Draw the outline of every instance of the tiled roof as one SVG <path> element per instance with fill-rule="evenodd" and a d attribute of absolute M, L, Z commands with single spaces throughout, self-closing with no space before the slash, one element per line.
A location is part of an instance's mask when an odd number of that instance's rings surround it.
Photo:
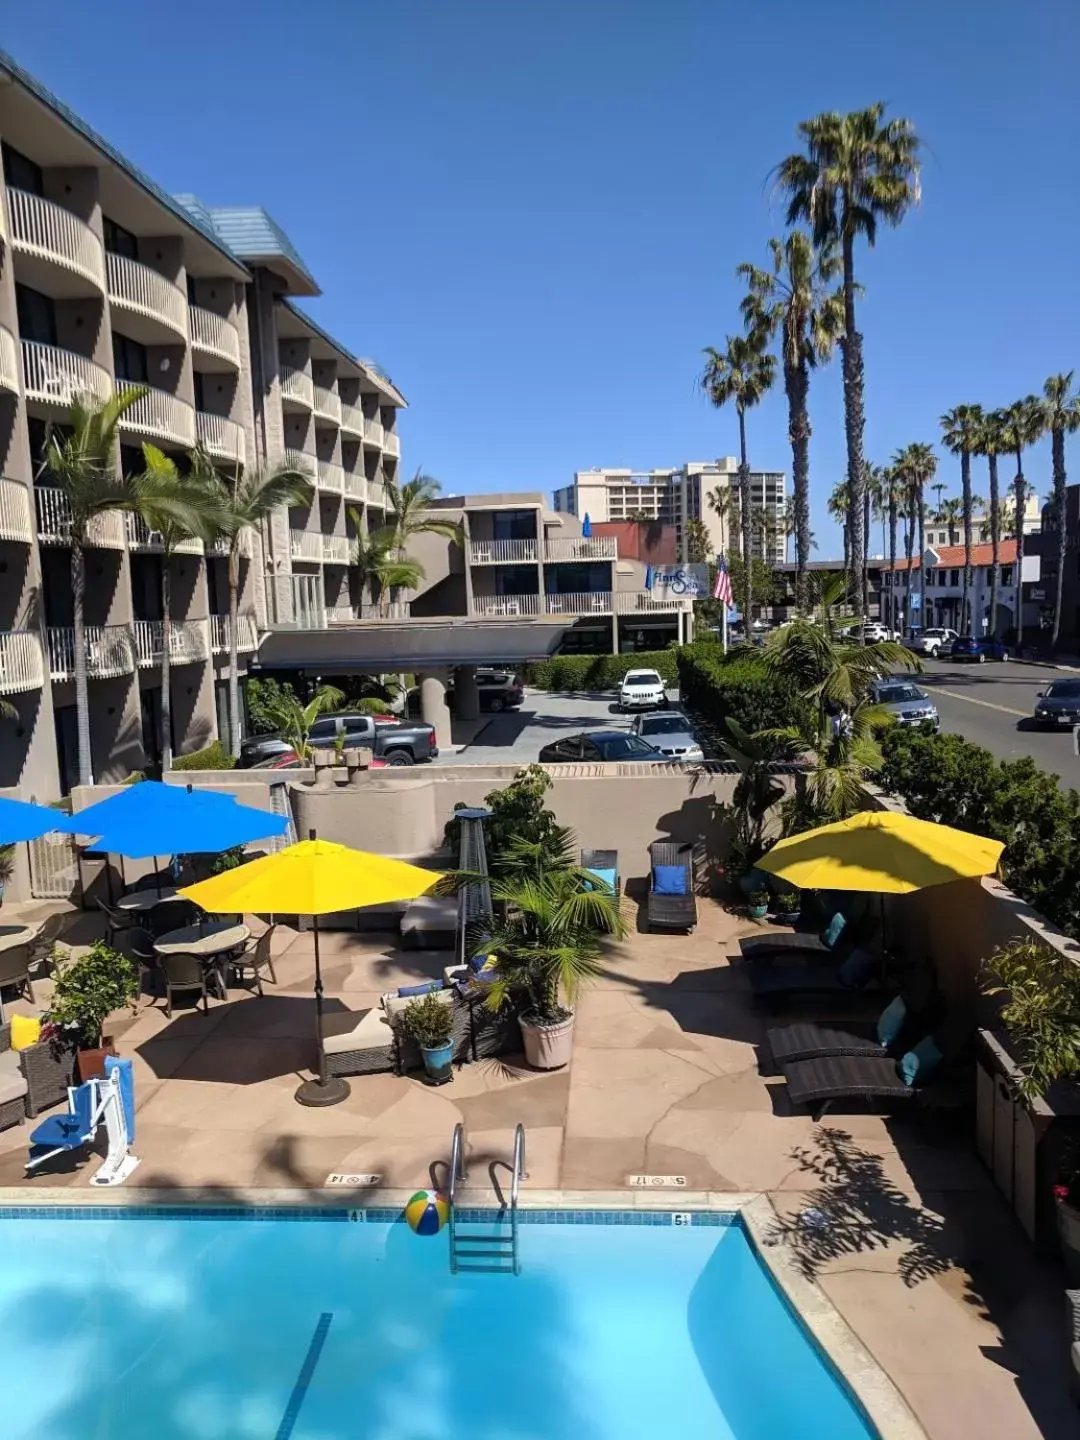
<path fill-rule="evenodd" d="M 176 201 L 192 216 L 197 216 L 209 225 L 222 243 L 235 254 L 249 260 L 263 260 L 279 256 L 287 260 L 306 278 L 317 294 L 319 287 L 293 244 L 280 226 L 263 208 L 257 206 L 237 207 L 205 206 L 195 195 L 185 194 L 176 197 Z"/>
<path fill-rule="evenodd" d="M 952 546 L 927 547 L 936 556 L 935 567 L 946 568 L 963 567 L 965 563 L 965 550 L 962 545 Z M 977 544 L 972 547 L 972 566 L 977 567 L 991 566 L 992 562 L 992 546 L 988 544 Z M 1016 561 L 1016 539 L 1002 539 L 998 546 L 999 564 L 1010 564 Z M 908 567 L 906 558 L 898 558 L 896 566 L 897 571 L 906 571 Z M 920 569 L 920 556 L 914 555 L 912 569 Z M 890 568 L 887 562 L 881 567 L 887 570 Z"/>

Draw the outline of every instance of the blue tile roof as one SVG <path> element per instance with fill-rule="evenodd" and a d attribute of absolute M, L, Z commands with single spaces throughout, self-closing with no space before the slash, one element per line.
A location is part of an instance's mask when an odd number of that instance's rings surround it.
<path fill-rule="evenodd" d="M 239 256 L 249 260 L 266 260 L 278 256 L 288 261 L 310 284 L 316 293 L 320 293 L 318 284 L 283 229 L 263 208 L 256 206 L 232 207 L 206 206 L 194 195 L 184 194 L 176 197 L 177 202 L 191 215 L 210 225 L 222 244 Z"/>

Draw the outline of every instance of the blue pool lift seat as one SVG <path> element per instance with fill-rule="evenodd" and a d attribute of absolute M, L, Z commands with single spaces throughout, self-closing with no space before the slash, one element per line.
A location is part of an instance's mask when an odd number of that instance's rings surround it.
<path fill-rule="evenodd" d="M 29 1169 L 59 1154 L 79 1149 L 94 1139 L 99 1118 L 96 1112 L 97 1086 L 90 1081 L 68 1090 L 68 1113 L 49 1115 L 32 1133 L 30 1139 L 30 1155 L 26 1165 Z"/>

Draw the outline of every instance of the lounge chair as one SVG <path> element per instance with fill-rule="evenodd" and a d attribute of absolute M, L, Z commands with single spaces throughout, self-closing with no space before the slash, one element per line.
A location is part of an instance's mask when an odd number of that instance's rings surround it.
<path fill-rule="evenodd" d="M 778 960 L 824 959 L 831 955 L 842 959 L 857 946 L 867 947 L 875 940 L 880 927 L 880 916 L 876 910 L 849 920 L 840 910 L 836 912 L 818 934 L 777 932 L 745 937 L 740 940 L 740 950 L 745 959 L 766 964 Z"/>
<path fill-rule="evenodd" d="M 697 923 L 697 909 L 693 886 L 692 846 L 665 841 L 655 841 L 650 846 L 650 883 L 647 908 L 648 928 L 676 929 L 691 932 Z M 668 889 L 668 881 L 673 881 L 679 889 Z M 682 879 L 677 878 L 676 871 L 682 871 Z"/>
<path fill-rule="evenodd" d="M 916 985 L 894 998 L 875 1021 L 828 1024 L 807 1020 L 771 1027 L 766 1031 L 768 1045 L 777 1068 L 800 1060 L 842 1056 L 860 1056 L 879 1057 L 899 1054 L 939 1019 L 937 997 L 930 977 L 927 983 Z"/>
<path fill-rule="evenodd" d="M 820 995 L 841 998 L 845 996 L 876 994 L 882 990 L 881 960 L 870 951 L 856 948 L 840 963 L 836 959 L 802 963 L 764 963 L 745 966 L 751 991 L 755 997 L 768 1001 L 804 995 Z"/>
<path fill-rule="evenodd" d="M 618 850 L 583 850 L 580 856 L 580 868 L 587 870 L 609 885 L 616 896 L 620 894 L 621 884 L 618 868 Z"/>
<path fill-rule="evenodd" d="M 962 1013 L 951 1015 L 940 1033 L 927 1035 L 898 1059 L 885 1056 L 833 1056 L 795 1061 L 782 1066 L 789 1097 L 793 1104 L 811 1107 L 815 1119 L 819 1119 L 836 1100 L 909 1100 L 926 1088 L 927 1078 L 937 1075 L 939 1064 L 946 1059 L 955 1060 L 971 1034 L 971 1023 Z"/>
<path fill-rule="evenodd" d="M 1080 1289 L 1066 1289 L 1065 1294 L 1066 1304 L 1067 1336 L 1070 1347 L 1069 1356 L 1069 1389 L 1074 1404 L 1080 1406 Z"/>
<path fill-rule="evenodd" d="M 401 947 L 411 949 L 455 949 L 457 944 L 459 903 L 457 896 L 422 896 L 410 902 L 400 921 Z"/>

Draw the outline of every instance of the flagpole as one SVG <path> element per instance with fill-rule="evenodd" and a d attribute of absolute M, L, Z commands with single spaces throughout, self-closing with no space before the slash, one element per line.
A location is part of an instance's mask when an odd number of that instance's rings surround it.
<path fill-rule="evenodd" d="M 728 651 L 728 607 L 726 601 L 722 603 L 722 649 L 725 656 Z"/>

